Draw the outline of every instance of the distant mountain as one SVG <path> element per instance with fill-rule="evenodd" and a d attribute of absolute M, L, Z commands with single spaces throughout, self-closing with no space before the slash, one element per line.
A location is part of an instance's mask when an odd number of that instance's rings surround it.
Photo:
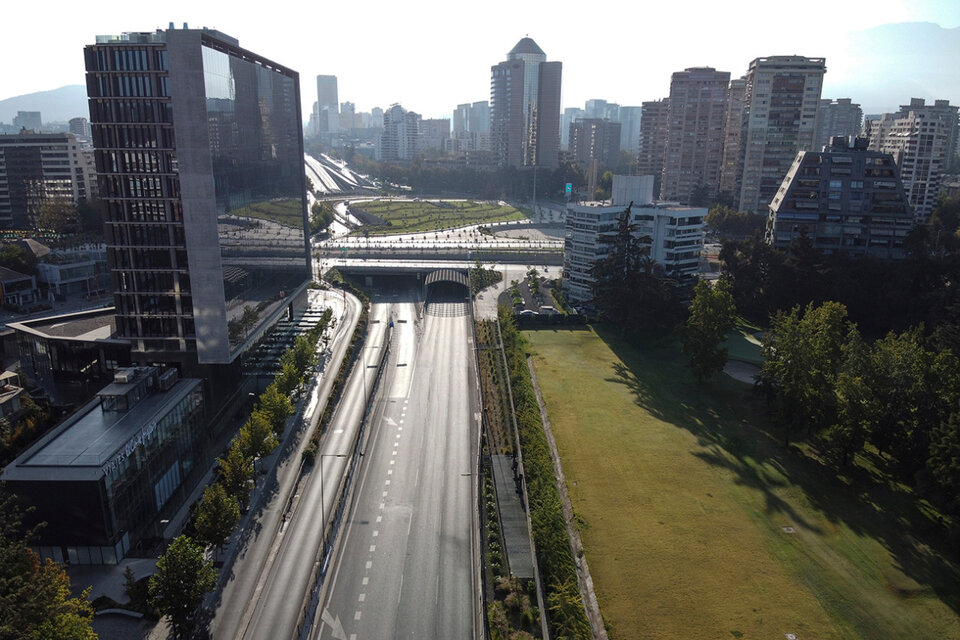
<path fill-rule="evenodd" d="M 0 100 L 0 122 L 11 124 L 18 111 L 40 111 L 43 122 L 67 121 L 75 117 L 89 117 L 86 89 L 85 85 L 69 85 L 57 89 L 27 94 Z"/>
<path fill-rule="evenodd" d="M 823 98 L 849 97 L 860 103 L 866 114 L 894 111 L 901 105 L 908 104 L 911 97 L 924 98 L 929 102 L 935 99 L 948 99 L 954 105 L 960 104 L 960 75 L 957 71 L 957 57 L 960 52 L 960 28 L 945 28 L 933 23 L 894 23 L 855 32 L 835 45 L 827 54 L 827 73 L 824 80 Z"/>

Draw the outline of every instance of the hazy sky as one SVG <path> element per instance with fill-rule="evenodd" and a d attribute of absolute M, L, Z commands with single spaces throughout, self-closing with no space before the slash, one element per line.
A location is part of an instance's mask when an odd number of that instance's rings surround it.
<path fill-rule="evenodd" d="M 360 112 L 397 102 L 428 117 L 448 117 L 456 104 L 489 99 L 490 70 L 524 34 L 534 38 L 550 59 L 563 61 L 562 105 L 582 107 L 585 99 L 602 98 L 628 106 L 668 95 L 670 72 L 692 66 L 712 66 L 740 77 L 754 57 L 791 54 L 826 57 L 828 70 L 823 95 L 834 98 L 856 78 L 856 60 L 867 52 L 849 52 L 850 34 L 883 24 L 906 22 L 934 22 L 945 28 L 960 28 L 960 0 L 809 0 L 786 2 L 775 0 L 642 2 L 638 0 L 597 2 L 582 1 L 476 0 L 456 3 L 428 0 L 419 2 L 330 0 L 310 3 L 285 0 L 210 2 L 171 0 L 161 3 L 102 0 L 80 5 L 59 0 L 38 5 L 22 1 L 5 3 L 0 48 L 0 98 L 83 83 L 82 47 L 97 35 L 166 28 L 171 20 L 195 28 L 214 27 L 239 39 L 240 45 L 300 72 L 305 118 L 316 96 L 315 75 L 338 75 L 340 102 L 352 101 Z M 909 96 L 892 99 L 890 107 L 906 100 Z M 890 47 L 909 47 L 911 43 L 895 42 Z"/>

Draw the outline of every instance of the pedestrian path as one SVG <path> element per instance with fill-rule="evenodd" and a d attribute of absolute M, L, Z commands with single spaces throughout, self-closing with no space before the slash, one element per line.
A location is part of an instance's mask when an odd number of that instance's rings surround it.
<path fill-rule="evenodd" d="M 512 456 L 502 455 L 492 455 L 491 460 L 496 490 L 508 567 L 511 575 L 524 579 L 534 579 L 534 574 L 530 540 L 526 516 L 521 500 L 517 482 L 514 477 Z"/>

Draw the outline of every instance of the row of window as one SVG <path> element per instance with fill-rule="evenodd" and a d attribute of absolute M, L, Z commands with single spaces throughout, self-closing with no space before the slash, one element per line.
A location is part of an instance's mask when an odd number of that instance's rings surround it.
<path fill-rule="evenodd" d="M 131 48 L 116 46 L 92 48 L 92 60 L 88 60 L 88 69 L 91 68 L 90 62 L 95 63 L 95 69 L 99 71 L 138 71 L 157 70 L 164 71 L 168 70 L 167 49 L 159 47 L 145 47 Z"/>
<path fill-rule="evenodd" d="M 171 149 L 174 145 L 174 135 L 172 127 L 142 126 L 131 125 L 127 126 L 118 125 L 116 126 L 102 126 L 94 128 L 93 137 L 95 147 L 99 149 L 120 148 L 158 148 Z"/>
<path fill-rule="evenodd" d="M 170 96 L 169 83 L 169 77 L 165 75 L 144 75 L 106 74 L 88 78 L 88 90 L 91 97 L 166 97 Z"/>
<path fill-rule="evenodd" d="M 90 101 L 91 120 L 92 124 L 115 123 L 172 123 L 172 109 L 170 103 L 164 100 L 138 100 L 134 101 L 122 100 L 94 99 Z"/>

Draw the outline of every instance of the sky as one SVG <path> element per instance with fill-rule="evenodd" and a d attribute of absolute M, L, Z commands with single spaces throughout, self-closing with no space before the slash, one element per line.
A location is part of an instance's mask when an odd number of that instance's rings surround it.
<path fill-rule="evenodd" d="M 672 0 L 655 5 L 634 0 L 610 0 L 604 3 L 530 0 L 489 0 L 455 3 L 432 0 L 401 2 L 380 0 L 300 2 L 285 0 L 214 2 L 169 0 L 162 3 L 99 0 L 82 12 L 75 3 L 54 0 L 39 7 L 27 2 L 8 2 L 2 13 L 6 27 L 0 41 L 0 99 L 84 82 L 82 48 L 98 35 L 168 28 L 169 22 L 214 28 L 238 38 L 241 46 L 300 72 L 304 119 L 316 98 L 315 75 L 330 74 L 338 76 L 340 102 L 352 101 L 359 112 L 398 103 L 427 117 L 449 117 L 457 104 L 489 99 L 490 71 L 523 36 L 534 38 L 550 59 L 563 62 L 562 105 L 582 107 L 586 99 L 601 98 L 627 106 L 667 96 L 671 72 L 694 66 L 709 66 L 741 76 L 755 57 L 797 54 L 828 59 L 823 98 L 864 89 L 864 82 L 883 83 L 883 74 L 866 75 L 863 71 L 870 54 L 857 48 L 863 31 L 891 23 L 932 22 L 945 29 L 960 29 L 960 0 L 874 0 L 868 4 L 851 0 L 805 0 L 801 2 Z M 902 89 L 960 103 L 960 76 L 952 66 L 925 84 Z M 893 34 L 868 40 L 871 51 L 906 52 L 915 44 Z M 886 95 L 881 91 L 862 101 L 866 113 L 906 102 L 910 95 Z"/>

